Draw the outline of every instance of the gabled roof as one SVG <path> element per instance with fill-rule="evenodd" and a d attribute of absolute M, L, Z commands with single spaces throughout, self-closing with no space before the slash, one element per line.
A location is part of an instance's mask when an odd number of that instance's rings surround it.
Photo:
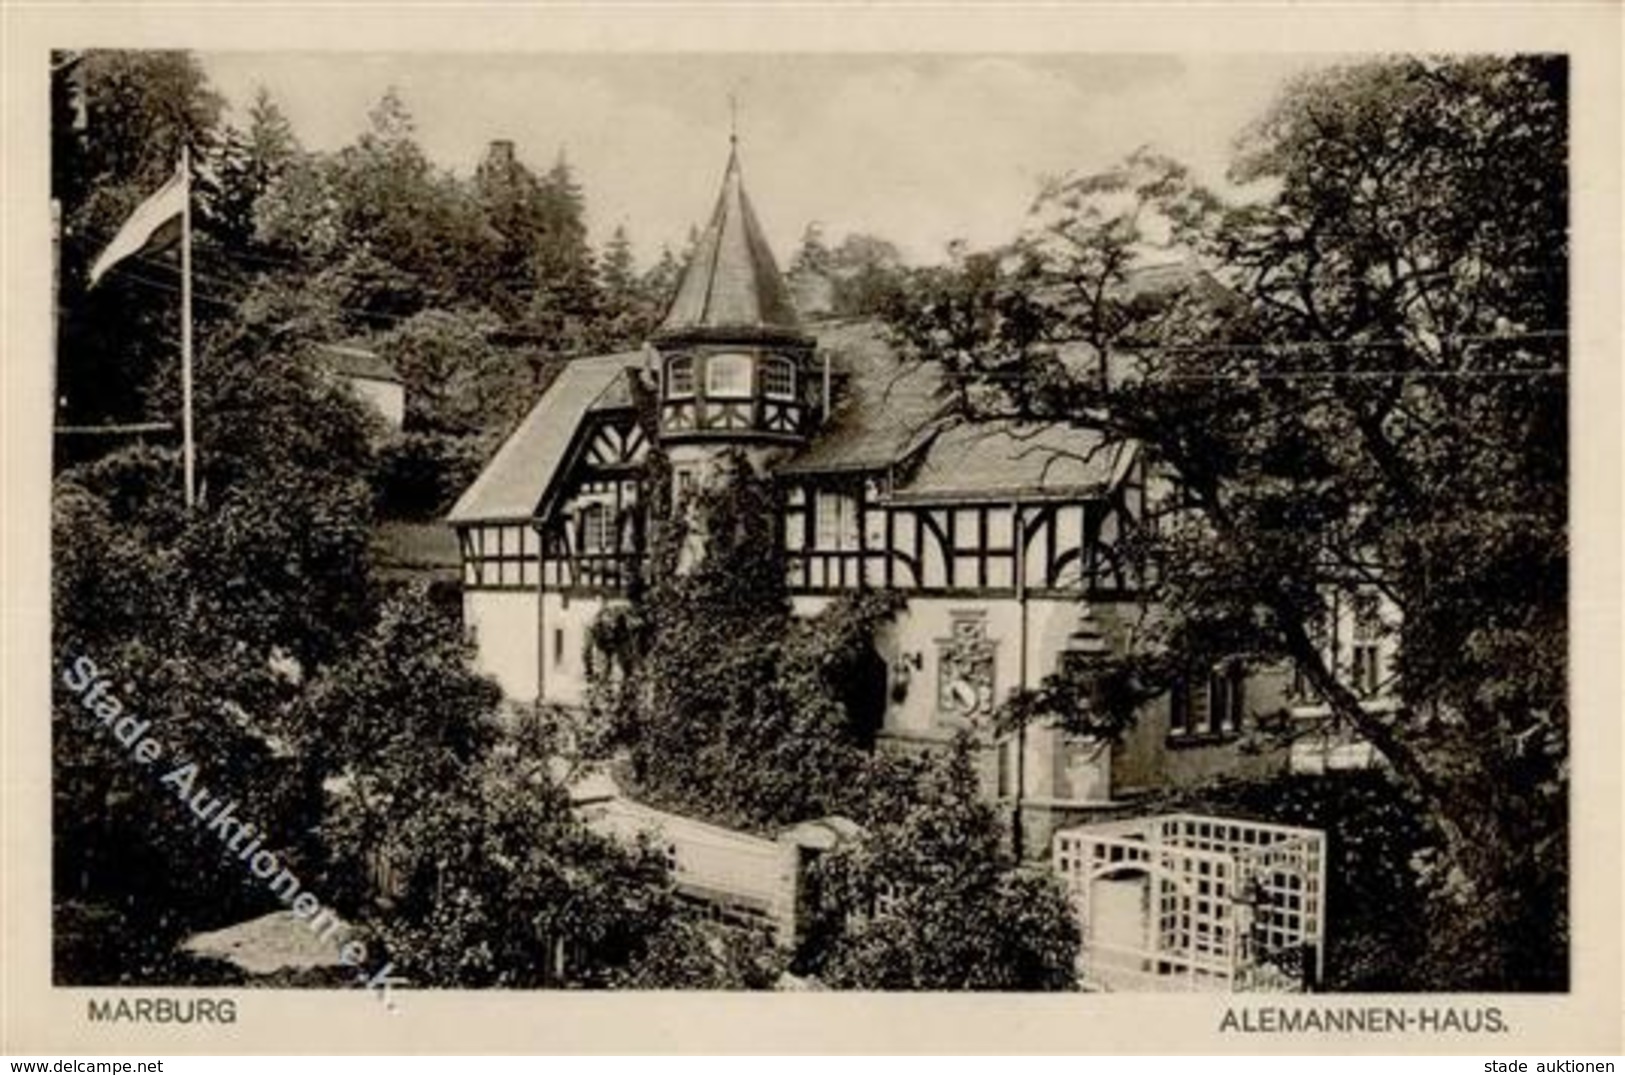
<path fill-rule="evenodd" d="M 896 468 L 901 480 L 891 493 L 898 500 L 950 501 L 1097 495 L 1115 483 L 1128 447 L 1106 443 L 1099 432 L 1072 426 L 1040 426 L 1003 422 L 955 423 L 948 414 L 941 371 L 935 364 L 903 361 L 890 346 L 881 327 L 873 320 L 814 324 L 820 350 L 829 356 L 837 387 L 834 414 L 804 450 L 776 466 L 776 474 L 793 475 L 876 472 Z M 452 510 L 448 521 L 454 525 L 478 521 L 517 521 L 535 517 L 554 480 L 570 463 L 571 445 L 595 412 L 627 410 L 632 404 L 632 385 L 643 362 L 638 351 L 576 359 L 567 365 Z"/>
<path fill-rule="evenodd" d="M 717 204 L 687 266 L 663 321 L 656 333 L 657 337 L 704 335 L 801 335 L 799 319 L 743 185 L 736 147 L 730 154 Z"/>
<path fill-rule="evenodd" d="M 1078 498 L 1099 495 L 1111 486 L 1121 455 L 1131 448 L 1123 442 L 1110 443 L 1100 431 L 1053 424 L 1043 425 L 999 421 L 952 425 L 935 434 L 911 477 L 892 491 L 893 500 L 957 501 L 1022 498 L 1027 500 L 1054 497 Z"/>
<path fill-rule="evenodd" d="M 941 368 L 933 363 L 904 361 L 888 343 L 882 327 L 872 320 L 815 325 L 820 351 L 828 354 L 841 380 L 831 418 L 803 451 L 776 469 L 781 474 L 826 474 L 899 468 L 907 477 L 892 489 L 897 500 L 974 500 L 1095 495 L 1112 485 L 1125 446 L 1109 444 L 1100 432 L 1070 425 L 956 421 L 950 413 Z"/>
<path fill-rule="evenodd" d="M 329 344 L 319 344 L 315 349 L 315 358 L 323 367 L 340 376 L 396 383 L 402 383 L 402 379 L 391 361 L 369 349 L 351 345 Z"/>
<path fill-rule="evenodd" d="M 477 521 L 515 521 L 532 518 L 564 460 L 584 415 L 600 401 L 613 401 L 642 361 L 640 352 L 624 352 L 572 360 L 567 364 L 452 509 L 447 520 L 454 525 Z"/>

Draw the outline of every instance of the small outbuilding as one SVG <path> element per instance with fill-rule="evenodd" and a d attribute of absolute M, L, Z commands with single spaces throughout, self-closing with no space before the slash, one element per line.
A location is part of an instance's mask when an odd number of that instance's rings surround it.
<path fill-rule="evenodd" d="M 370 349 L 349 345 L 325 344 L 316 348 L 316 360 L 320 369 L 328 376 L 345 387 L 363 403 L 376 412 L 391 430 L 400 430 L 405 418 L 405 385 L 393 363 Z"/>

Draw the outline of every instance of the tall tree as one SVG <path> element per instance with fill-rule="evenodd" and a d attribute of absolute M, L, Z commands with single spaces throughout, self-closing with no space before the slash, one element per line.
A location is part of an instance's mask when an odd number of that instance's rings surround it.
<path fill-rule="evenodd" d="M 1454 988 L 1557 988 L 1566 980 L 1566 671 L 1567 70 L 1561 58 L 1380 61 L 1311 76 L 1293 86 L 1249 136 L 1236 175 L 1274 193 L 1233 209 L 1197 187 L 1177 164 L 1143 153 L 1116 169 L 1051 185 L 1031 234 L 1001 257 L 969 257 L 953 269 L 920 275 L 898 323 L 905 337 L 954 371 L 965 409 L 1091 424 L 1137 442 L 1176 485 L 1138 541 L 1157 573 L 1154 645 L 1051 684 L 1042 701 L 1081 726 L 1119 725 L 1136 703 L 1167 689 L 1186 671 L 1225 656 L 1294 661 L 1334 713 L 1372 742 L 1427 811 L 1439 846 L 1424 878 L 1434 897 L 1438 962 L 1421 971 Z M 1317 641 L 1331 595 L 1376 587 L 1403 615 L 1395 690 L 1407 705 L 1393 715 L 1366 709 Z"/>
<path fill-rule="evenodd" d="M 887 309 L 901 289 L 902 257 L 895 245 L 884 239 L 863 233 L 854 233 L 846 236 L 828 256 L 828 272 L 834 281 L 834 312 L 847 316 L 876 315 Z"/>
<path fill-rule="evenodd" d="M 481 302 L 490 289 L 490 266 L 498 239 L 485 221 L 475 194 L 449 174 L 435 167 L 414 138 L 414 123 L 404 102 L 392 88 L 369 113 L 369 126 L 355 143 L 316 161 L 314 169 L 292 168 L 270 197 L 259 222 L 267 238 L 300 249 L 326 285 L 338 292 L 353 331 L 369 331 L 388 326 L 427 308 Z"/>
<path fill-rule="evenodd" d="M 540 179 L 513 154 L 512 143 L 497 143 L 475 172 L 474 190 L 486 222 L 497 238 L 488 305 L 508 321 L 521 320 L 537 286 L 533 262 L 547 227 L 547 215 Z"/>
<path fill-rule="evenodd" d="M 210 86 L 197 60 L 187 52 L 151 50 L 90 50 L 81 55 L 76 66 L 63 74 L 76 80 L 84 111 L 86 195 L 109 203 L 96 216 L 118 217 L 142 197 L 139 192 L 157 187 L 174 172 L 183 144 L 200 153 L 209 146 L 225 103 Z"/>
<path fill-rule="evenodd" d="M 527 315 L 532 325 L 568 347 L 580 346 L 597 311 L 598 297 L 591 250 L 588 244 L 583 193 L 562 149 L 551 169 L 542 177 L 540 192 L 541 227 L 537 246 L 531 256 L 536 289 Z"/>
<path fill-rule="evenodd" d="M 635 304 L 636 268 L 630 239 L 624 225 L 618 225 L 606 246 L 600 262 L 600 283 L 606 310 L 624 312 Z"/>
<path fill-rule="evenodd" d="M 618 225 L 604 249 L 599 265 L 599 334 L 603 347 L 629 347 L 639 345 L 654 327 L 663 310 L 658 301 L 652 301 L 638 273 L 630 239 L 624 225 Z"/>
<path fill-rule="evenodd" d="M 808 224 L 804 230 L 800 245 L 790 259 L 789 270 L 793 273 L 829 273 L 832 268 L 832 254 L 824 238 L 822 225 L 815 221 Z"/>
<path fill-rule="evenodd" d="M 682 264 L 669 248 L 663 246 L 659 257 L 641 279 L 640 286 L 644 301 L 652 312 L 652 321 L 658 323 L 674 297 L 682 272 Z"/>
<path fill-rule="evenodd" d="M 215 802 L 234 799 L 281 856 L 306 859 L 318 795 L 286 753 L 294 725 L 287 718 L 305 675 L 316 674 L 370 620 L 372 596 L 367 550 L 366 431 L 356 404 L 312 379 L 306 366 L 270 355 L 215 363 L 205 350 L 198 372 L 198 413 L 205 495 L 194 513 L 181 504 L 179 462 L 173 449 L 131 448 L 67 470 L 55 482 L 53 512 L 53 811 L 54 899 L 63 929 L 56 970 L 62 982 L 184 980 L 169 949 L 182 935 L 266 909 L 265 893 L 239 866 L 159 778 L 190 760 Z M 83 658 L 105 682 L 103 688 L 161 743 L 162 761 L 137 765 L 83 706 L 88 684 L 66 678 Z"/>
<path fill-rule="evenodd" d="M 246 128 L 227 125 L 219 139 L 213 162 L 213 177 L 205 183 L 207 225 L 223 245 L 239 254 L 258 255 L 258 265 L 268 264 L 259 243 L 257 213 L 259 201 L 294 165 L 302 151 L 291 125 L 264 86 L 260 86 L 249 108 Z"/>

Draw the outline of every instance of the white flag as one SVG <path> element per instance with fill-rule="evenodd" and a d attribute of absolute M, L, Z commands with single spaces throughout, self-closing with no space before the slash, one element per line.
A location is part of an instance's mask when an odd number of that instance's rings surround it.
<path fill-rule="evenodd" d="M 187 177 L 179 169 L 170 180 L 138 206 L 94 263 L 89 273 L 89 286 L 94 287 L 102 276 L 122 260 L 146 251 L 160 249 L 174 242 L 179 236 L 181 216 L 186 207 L 188 192 Z"/>

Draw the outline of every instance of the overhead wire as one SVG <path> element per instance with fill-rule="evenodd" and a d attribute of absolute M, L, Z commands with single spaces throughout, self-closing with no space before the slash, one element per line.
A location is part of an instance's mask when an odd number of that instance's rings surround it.
<path fill-rule="evenodd" d="M 223 308 L 236 308 L 237 301 L 232 296 L 197 286 L 197 280 L 226 289 L 243 288 L 244 283 L 199 270 L 193 266 L 193 297 Z M 332 307 L 340 312 L 392 326 L 410 321 L 415 315 L 392 314 L 336 302 Z M 115 270 L 149 287 L 180 293 L 179 286 L 139 275 L 124 264 Z M 129 259 L 156 269 L 178 272 L 177 267 L 153 254 L 135 254 Z M 89 241 L 77 236 L 63 236 L 66 240 L 84 249 L 89 247 Z M 228 257 L 234 257 L 241 253 L 217 247 L 219 252 Z M 283 267 L 292 269 L 300 267 L 290 262 L 278 262 Z"/>
<path fill-rule="evenodd" d="M 1175 382 L 1225 382 L 1248 381 L 1291 382 L 1420 379 L 1489 380 L 1563 378 L 1570 372 L 1561 366 L 1530 369 L 1496 369 L 1276 370 L 1166 373 L 1157 379 Z M 1117 344 L 1125 352 L 1241 354 L 1270 354 L 1343 350 L 1397 350 L 1415 347 L 1415 342 L 1397 338 L 1313 340 L 1221 344 Z M 1465 333 L 1436 337 L 1434 343 L 1455 345 L 1561 340 L 1570 338 L 1567 330 L 1549 329 L 1494 333 Z M 392 314 L 336 302 L 334 310 L 392 326 L 410 321 L 415 315 Z M 1039 376 L 1031 370 L 983 370 L 973 376 L 982 381 L 1029 381 Z M 221 247 L 213 250 L 229 258 L 257 261 L 289 269 L 301 268 L 294 262 Z M 236 302 L 228 296 L 193 285 L 193 296 L 223 309 L 235 308 Z M 193 278 L 221 288 L 236 289 L 244 283 L 194 269 Z M 179 287 L 125 270 L 131 278 L 149 287 L 179 293 Z M 171 271 L 176 267 L 150 254 L 138 254 L 133 258 L 149 266 Z M 70 237 L 70 241 L 85 242 L 78 237 Z"/>

